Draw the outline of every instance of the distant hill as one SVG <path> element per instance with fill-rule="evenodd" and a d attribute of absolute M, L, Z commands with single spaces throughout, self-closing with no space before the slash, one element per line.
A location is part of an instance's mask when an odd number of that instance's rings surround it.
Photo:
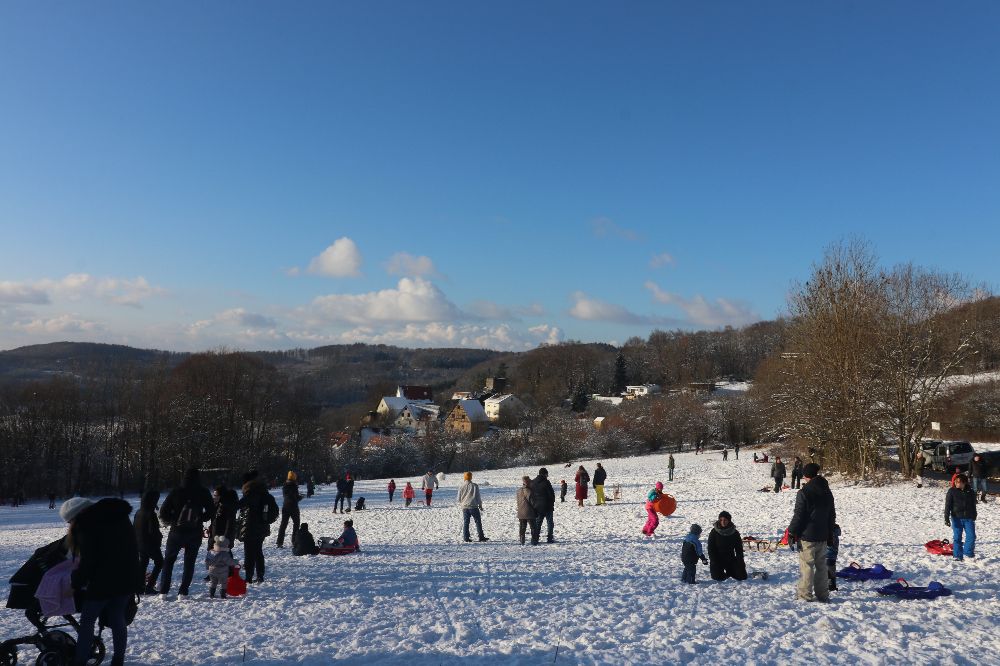
<path fill-rule="evenodd" d="M 74 376 L 89 373 L 96 369 L 119 365 L 150 366 L 158 362 L 165 362 L 171 365 L 179 363 L 187 354 L 133 348 L 125 345 L 73 342 L 57 342 L 46 344 L 27 346 L 0 352 L 0 382 L 43 380 L 58 375 Z"/>

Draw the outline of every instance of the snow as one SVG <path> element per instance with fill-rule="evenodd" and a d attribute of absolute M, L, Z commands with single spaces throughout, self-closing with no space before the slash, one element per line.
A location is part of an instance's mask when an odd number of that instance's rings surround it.
<path fill-rule="evenodd" d="M 752 450 L 743 448 L 740 461 L 721 462 L 721 455 L 678 454 L 675 481 L 666 482 L 666 455 L 606 460 L 608 493 L 620 483 L 623 500 L 600 507 L 577 507 L 572 499 L 573 466 L 548 466 L 555 487 L 563 477 L 570 483 L 570 500 L 556 505 L 556 543 L 530 547 L 517 544 L 514 493 L 523 474 L 535 475 L 536 467 L 474 473 L 485 503 L 484 524 L 489 543 L 462 544 L 455 495 L 462 474 L 449 473 L 431 507 L 403 508 L 399 496 L 407 478 L 397 478 L 397 501 L 387 505 L 384 480 L 356 482 L 355 497 L 365 495 L 370 510 L 352 513 L 364 552 L 353 556 L 294 558 L 289 550 L 267 545 L 267 582 L 242 599 L 206 600 L 201 557 L 190 600 L 144 599 L 129 637 L 129 664 L 240 664 L 258 664 L 397 663 L 550 664 L 749 663 L 753 664 L 824 663 L 998 663 L 993 647 L 1000 614 L 998 503 L 981 507 L 977 559 L 962 563 L 924 553 L 923 542 L 951 536 L 943 521 L 944 482 L 937 479 L 921 490 L 909 484 L 870 488 L 833 482 L 843 534 L 838 566 L 881 563 L 918 585 L 937 579 L 954 590 L 955 596 L 930 602 L 889 600 L 874 593 L 876 583 L 842 583 L 829 606 L 794 601 L 797 559 L 791 552 L 747 553 L 748 569 L 770 571 L 769 580 L 712 582 L 700 564 L 696 587 L 680 583 L 679 543 L 693 521 L 708 529 L 720 510 L 728 510 L 744 536 L 770 537 L 784 530 L 796 495 L 755 492 L 768 483 L 769 465 L 752 463 Z M 63 533 L 57 513 L 36 502 L 20 508 L 0 507 L 0 575 L 5 582 L 34 549 Z M 662 520 L 656 539 L 649 541 L 638 533 L 645 519 L 641 498 L 657 479 L 678 499 L 678 513 Z M 303 516 L 316 538 L 339 535 L 343 517 L 330 513 L 334 490 L 320 485 L 317 496 L 302 502 Z M 28 626 L 19 610 L 0 612 L 0 637 L 25 634 Z M 582 461 L 592 474 L 593 461 Z"/>

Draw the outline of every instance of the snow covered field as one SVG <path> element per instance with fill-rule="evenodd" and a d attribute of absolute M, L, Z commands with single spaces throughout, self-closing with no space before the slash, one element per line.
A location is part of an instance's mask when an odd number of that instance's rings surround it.
<path fill-rule="evenodd" d="M 608 489 L 620 482 L 624 500 L 601 507 L 571 503 L 573 470 L 549 467 L 554 486 L 565 477 L 571 486 L 567 503 L 556 505 L 556 545 L 519 546 L 513 496 L 523 474 L 535 475 L 536 468 L 476 473 L 485 500 L 484 526 L 491 542 L 463 544 L 454 499 L 460 474 L 447 478 L 431 507 L 403 508 L 400 496 L 405 479 L 397 479 L 397 503 L 386 504 L 385 481 L 359 481 L 354 494 L 366 496 L 370 510 L 353 514 L 364 552 L 356 556 L 296 558 L 268 543 L 267 582 L 242 599 L 207 600 L 201 562 L 190 600 L 144 599 L 130 633 L 129 664 L 240 664 L 247 664 L 401 663 L 564 664 L 736 663 L 759 664 L 816 663 L 1000 663 L 1000 552 L 998 504 L 980 505 L 978 559 L 961 563 L 924 553 L 923 542 L 951 536 L 943 522 L 944 482 L 918 490 L 909 484 L 883 488 L 833 486 L 843 535 L 838 565 L 883 563 L 916 585 L 938 580 L 955 590 L 955 596 L 934 601 L 899 601 L 875 595 L 876 583 L 842 583 L 829 606 L 794 601 L 797 560 L 789 551 L 747 554 L 748 569 L 770 571 L 770 580 L 714 583 L 700 564 L 696 587 L 680 583 L 679 542 L 693 521 L 708 529 L 721 509 L 729 510 L 743 535 L 773 536 L 787 525 L 796 495 L 755 492 L 767 483 L 769 465 L 755 464 L 746 448 L 740 461 L 721 462 L 721 455 L 678 454 L 676 480 L 666 487 L 678 500 L 678 513 L 662 521 L 656 540 L 649 541 L 638 533 L 645 519 L 641 499 L 655 480 L 666 480 L 666 455 L 602 461 L 609 472 Z M 55 512 L 33 503 L 17 509 L 0 507 L 0 575 L 6 600 L 6 580 L 33 550 L 64 531 Z M 342 516 L 331 514 L 332 491 L 321 485 L 317 496 L 302 503 L 303 517 L 316 537 L 339 535 Z M 25 634 L 28 626 L 20 611 L 0 612 L 0 637 Z"/>

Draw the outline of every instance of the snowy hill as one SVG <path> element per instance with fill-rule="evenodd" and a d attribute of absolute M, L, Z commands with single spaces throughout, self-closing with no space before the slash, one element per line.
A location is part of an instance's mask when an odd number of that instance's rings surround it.
<path fill-rule="evenodd" d="M 601 507 L 578 507 L 572 500 L 572 468 L 550 467 L 550 480 L 570 482 L 570 496 L 556 507 L 556 545 L 519 546 L 513 496 L 523 474 L 534 475 L 538 468 L 477 472 L 485 503 L 484 524 L 490 543 L 461 543 L 458 511 L 454 505 L 459 475 L 448 476 L 430 507 L 403 508 L 399 497 L 407 479 L 397 478 L 397 502 L 386 504 L 385 481 L 358 481 L 354 496 L 365 495 L 371 510 L 353 514 L 364 552 L 355 556 L 296 558 L 267 541 L 267 581 L 243 599 L 206 600 L 200 561 L 190 600 L 144 599 L 129 638 L 129 664 L 241 664 L 245 647 L 247 664 L 434 664 L 462 662 L 489 664 L 811 663 L 998 663 L 992 650 L 1000 616 L 998 503 L 980 508 L 978 558 L 962 563 L 924 553 L 923 542 L 951 536 L 943 521 L 944 486 L 847 487 L 833 483 L 843 535 L 838 565 L 882 563 L 917 585 L 937 579 L 955 590 L 955 596 L 930 602 L 901 602 L 877 596 L 874 583 L 842 583 L 829 606 L 794 601 L 797 559 L 790 551 L 746 554 L 748 569 L 769 571 L 769 580 L 712 582 L 700 564 L 696 587 L 680 583 L 679 542 L 693 521 L 709 530 L 720 510 L 728 510 L 744 536 L 773 537 L 788 524 L 796 494 L 756 492 L 768 482 L 769 465 L 754 464 L 746 448 L 740 461 L 722 462 L 719 455 L 678 454 L 676 481 L 666 482 L 666 455 L 604 461 L 608 490 L 620 483 L 624 499 Z M 21 508 L 0 507 L 0 578 L 5 581 L 34 549 L 62 533 L 56 512 L 32 503 Z M 678 513 L 662 521 L 655 541 L 641 536 L 643 495 L 658 478 L 678 500 Z M 303 518 L 316 536 L 338 536 L 343 516 L 331 514 L 332 489 L 320 486 L 318 496 L 303 502 Z M 27 624 L 19 611 L 0 612 L 0 636 L 24 634 Z"/>

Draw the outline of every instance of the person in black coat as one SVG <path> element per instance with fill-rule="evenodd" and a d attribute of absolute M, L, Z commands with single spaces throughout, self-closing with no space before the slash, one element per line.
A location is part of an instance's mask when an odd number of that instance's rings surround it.
<path fill-rule="evenodd" d="M 212 494 L 215 501 L 215 512 L 211 520 L 209 528 L 209 544 L 214 544 L 217 536 L 224 536 L 230 544 L 234 543 L 236 532 L 236 515 L 239 498 L 235 490 L 219 485 Z"/>
<path fill-rule="evenodd" d="M 277 503 L 256 471 L 252 471 L 244 476 L 243 495 L 238 505 L 237 536 L 244 544 L 244 562 L 246 583 L 263 582 L 265 570 L 263 547 L 264 540 L 270 533 L 270 525 L 277 521 L 279 514 Z"/>
<path fill-rule="evenodd" d="M 339 513 L 344 513 L 344 503 L 347 497 L 346 492 L 347 484 L 346 480 L 338 476 L 335 483 L 337 491 L 335 498 L 334 509 L 333 508 L 334 513 L 341 512 Z"/>
<path fill-rule="evenodd" d="M 313 535 L 309 531 L 307 523 L 301 523 L 295 539 L 293 539 L 293 556 L 315 555 L 319 553 L 319 549 L 315 542 Z"/>
<path fill-rule="evenodd" d="M 965 557 L 974 558 L 976 538 L 975 527 L 975 522 L 977 518 L 977 500 L 975 492 L 969 486 L 969 481 L 965 475 L 960 474 L 954 479 L 955 485 L 947 490 L 945 506 L 945 525 L 952 527 L 953 533 L 952 545 L 953 549 L 953 556 L 956 561 L 962 561 Z"/>
<path fill-rule="evenodd" d="M 781 491 L 784 479 L 786 475 L 786 468 L 780 457 L 777 457 L 772 466 L 771 473 L 771 477 L 775 480 L 774 492 L 777 493 Z"/>
<path fill-rule="evenodd" d="M 746 580 L 747 576 L 742 538 L 739 532 L 732 523 L 731 515 L 726 511 L 722 511 L 709 535 L 707 543 L 707 550 L 710 567 L 710 575 L 713 580 L 721 581 L 731 577 L 736 580 Z"/>
<path fill-rule="evenodd" d="M 196 468 L 191 468 L 186 472 L 183 484 L 169 493 L 160 509 L 160 522 L 170 527 L 167 537 L 159 593 L 164 595 L 169 592 L 174 565 L 181 550 L 184 550 L 184 562 L 179 594 L 188 595 L 203 537 L 204 523 L 212 518 L 215 508 L 211 493 L 200 483 L 200 471 Z"/>
<path fill-rule="evenodd" d="M 155 490 L 150 490 L 142 495 L 140 508 L 135 514 L 133 524 L 141 561 L 141 567 L 144 574 L 151 560 L 153 564 L 153 568 L 148 577 L 143 591 L 147 594 L 156 594 L 155 584 L 162 569 L 164 560 L 161 552 L 162 536 L 157 516 L 157 512 L 160 492 Z"/>
<path fill-rule="evenodd" d="M 538 544 L 542 522 L 547 521 L 547 542 L 554 542 L 554 515 L 555 494 L 552 486 L 548 479 L 548 473 L 546 468 L 540 468 L 538 475 L 531 483 L 531 490 L 529 498 L 529 502 L 535 514 L 536 529 L 532 532 L 532 545 Z"/>
<path fill-rule="evenodd" d="M 595 490 L 595 499 L 596 505 L 602 505 L 605 503 L 604 496 L 604 487 L 607 475 L 606 471 L 601 463 L 598 463 L 592 478 L 592 484 Z"/>
<path fill-rule="evenodd" d="M 95 621 L 100 617 L 112 631 L 114 647 L 112 666 L 124 665 L 127 637 L 126 611 L 130 600 L 143 589 L 144 584 L 135 529 L 129 518 L 133 508 L 123 500 L 108 497 L 79 512 L 71 523 L 70 533 L 74 549 L 79 554 L 79 565 L 72 575 L 73 590 L 82 597 L 80 622 L 74 664 L 85 664 L 91 655 Z"/>
<path fill-rule="evenodd" d="M 795 458 L 791 474 L 791 482 L 790 487 L 793 489 L 800 489 L 803 475 L 803 463 L 800 457 L 795 457 Z"/>
<path fill-rule="evenodd" d="M 974 493 L 980 493 L 980 500 L 983 504 L 987 502 L 987 494 L 988 490 L 987 479 L 987 466 L 981 455 L 976 454 L 969 465 L 969 474 L 972 484 L 972 489 Z"/>
<path fill-rule="evenodd" d="M 815 463 L 809 463 L 803 468 L 804 485 L 797 495 L 793 517 L 788 527 L 789 542 L 799 541 L 800 578 L 797 588 L 797 598 L 807 601 L 818 600 L 824 602 L 829 601 L 829 580 L 826 561 L 827 547 L 834 541 L 834 527 L 837 521 L 834 498 L 826 479 L 818 474 L 819 466 Z"/>
<path fill-rule="evenodd" d="M 293 525 L 292 542 L 294 547 L 294 542 L 299 529 L 300 518 L 299 501 L 303 498 L 298 489 L 297 476 L 293 471 L 288 471 L 287 480 L 282 489 L 283 504 L 281 510 L 281 520 L 277 537 L 277 547 L 282 549 L 289 518 Z"/>
<path fill-rule="evenodd" d="M 351 474 L 349 472 L 346 476 L 344 486 L 344 491 L 346 502 L 346 512 L 351 513 L 351 503 L 355 481 Z"/>

